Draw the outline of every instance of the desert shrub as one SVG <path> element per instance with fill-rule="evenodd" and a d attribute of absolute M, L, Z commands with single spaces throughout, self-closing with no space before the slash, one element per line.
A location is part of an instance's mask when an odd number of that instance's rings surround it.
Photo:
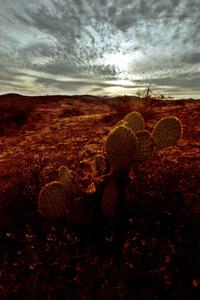
<path fill-rule="evenodd" d="M 134 97 L 133 101 L 130 97 L 122 96 L 124 97 L 118 97 L 113 100 L 108 102 L 111 107 L 111 108 L 115 113 L 116 117 L 116 121 L 117 120 L 123 119 L 130 111 L 136 110 L 138 104 L 136 99 Z"/>
<path fill-rule="evenodd" d="M 27 99 L 21 99 L 18 97 L 14 97 L 14 95 L 11 99 L 11 97 L 3 99 L 0 100 L 0 113 L 1 111 L 0 118 L 0 127 L 2 132 L 10 126 L 13 125 L 17 127 L 19 127 L 25 123 L 28 119 L 32 110 L 32 106 L 30 101 Z"/>
<path fill-rule="evenodd" d="M 156 106 L 162 106 L 166 104 L 167 105 L 167 100 L 165 104 L 165 101 L 163 100 L 172 99 L 172 97 L 168 96 L 168 97 L 161 93 L 154 93 L 151 88 L 151 84 L 149 84 L 145 89 L 136 91 L 136 94 L 140 102 L 138 107 L 138 111 L 143 114 L 146 120 L 153 119 L 154 117 L 154 110 Z"/>

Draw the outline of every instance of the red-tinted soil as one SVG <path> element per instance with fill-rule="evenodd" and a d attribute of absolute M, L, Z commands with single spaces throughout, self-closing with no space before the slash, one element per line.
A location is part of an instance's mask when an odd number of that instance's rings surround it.
<path fill-rule="evenodd" d="M 133 97 L 125 97 L 112 99 L 87 96 L 78 96 L 24 97 L 17 95 L 0 96 L 0 261 L 0 299 L 199 299 L 200 291 L 200 181 L 200 101 L 191 101 L 187 100 L 173 101 L 139 100 Z M 140 111 L 146 121 L 146 129 L 151 131 L 158 120 L 171 115 L 179 117 L 183 124 L 183 135 L 176 146 L 156 151 L 149 160 L 140 164 L 135 164 L 132 168 L 132 179 L 125 196 L 126 217 L 109 224 L 100 219 L 92 221 L 78 229 L 64 221 L 52 224 L 44 220 L 37 211 L 38 194 L 45 184 L 57 179 L 59 166 L 66 165 L 72 172 L 78 195 L 79 191 L 91 202 L 95 193 L 94 178 L 92 171 L 92 163 L 95 155 L 103 153 L 104 139 L 116 122 L 133 110 Z"/>

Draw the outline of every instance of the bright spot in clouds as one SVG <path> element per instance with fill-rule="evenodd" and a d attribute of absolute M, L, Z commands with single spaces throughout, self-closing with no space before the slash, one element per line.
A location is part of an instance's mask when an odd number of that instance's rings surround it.
<path fill-rule="evenodd" d="M 129 66 L 131 62 L 131 57 L 129 54 L 125 54 L 118 52 L 120 53 L 108 53 L 104 55 L 102 59 L 98 59 L 97 62 L 98 63 L 105 65 L 105 66 L 110 65 L 114 66 L 116 70 L 118 79 L 119 78 L 126 78 L 128 75 L 129 70 Z"/>

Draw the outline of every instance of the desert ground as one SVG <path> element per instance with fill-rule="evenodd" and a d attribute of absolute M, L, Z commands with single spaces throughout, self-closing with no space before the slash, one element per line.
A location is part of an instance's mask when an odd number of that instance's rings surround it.
<path fill-rule="evenodd" d="M 200 299 L 200 133 L 200 100 L 168 100 L 142 99 L 127 96 L 112 98 L 106 98 L 90 96 L 60 96 L 28 97 L 12 94 L 0 95 L 0 279 L 0 299 L 49 299 Z M 38 211 L 37 204 L 39 192 L 45 184 L 57 179 L 59 168 L 64 165 L 71 170 L 77 190 L 77 196 L 86 197 L 86 201 L 92 201 L 95 191 L 92 163 L 96 154 L 102 154 L 105 138 L 116 123 L 131 111 L 138 111 L 143 115 L 147 131 L 152 131 L 157 121 L 164 117 L 177 116 L 183 124 L 183 135 L 175 146 L 156 151 L 149 160 L 134 165 L 131 170 L 132 174 L 130 185 L 124 200 L 126 208 L 126 226 L 122 220 L 107 223 L 100 219 L 87 222 L 87 226 L 73 226 L 64 220 L 52 223 L 44 219 Z"/>

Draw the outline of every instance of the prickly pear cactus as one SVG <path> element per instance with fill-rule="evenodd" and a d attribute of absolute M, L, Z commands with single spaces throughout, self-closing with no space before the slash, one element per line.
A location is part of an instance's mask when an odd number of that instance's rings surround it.
<path fill-rule="evenodd" d="M 160 147 L 161 148 L 168 147 L 176 144 L 179 138 L 181 137 L 182 133 L 182 125 L 179 119 L 175 117 L 168 117 L 166 118 L 162 118 L 156 125 L 152 133 L 156 146 Z"/>
<path fill-rule="evenodd" d="M 92 166 L 93 173 L 97 176 L 101 176 L 101 175 L 105 174 L 107 166 L 106 163 L 105 157 L 103 155 L 97 154 L 94 159 Z"/>
<path fill-rule="evenodd" d="M 123 125 L 119 125 L 121 126 L 116 127 L 111 131 L 106 140 L 105 144 L 105 148 L 106 156 L 112 169 L 123 169 L 127 167 L 133 159 L 133 157 L 137 150 L 137 139 L 133 131 L 125 126 Z"/>
<path fill-rule="evenodd" d="M 44 186 L 43 188 L 40 192 L 38 202 L 38 208 L 40 213 L 45 217 L 51 219 L 58 219 L 68 214 L 70 207 L 70 194 L 66 189 L 65 185 L 62 183 L 58 181 L 54 181 Z"/>
<path fill-rule="evenodd" d="M 147 159 L 153 154 L 154 150 L 154 141 L 150 133 L 146 130 L 141 130 L 136 133 L 136 136 L 138 140 L 138 145 L 136 154 L 135 159 L 135 160 L 142 161 Z"/>
<path fill-rule="evenodd" d="M 59 172 L 58 181 L 59 181 L 68 187 L 70 185 L 72 185 L 72 179 L 70 171 L 68 168 L 69 167 L 63 166 L 61 166 L 59 170 Z"/>
<path fill-rule="evenodd" d="M 116 216 L 119 205 L 119 201 L 120 195 L 116 182 L 115 183 L 114 179 L 110 178 L 104 189 L 103 194 L 103 196 L 101 202 L 101 211 L 104 216 L 108 218 L 113 218 Z"/>
<path fill-rule="evenodd" d="M 137 112 L 131 112 L 122 120 L 117 123 L 114 128 L 107 137 L 104 146 L 104 152 L 110 166 L 111 170 L 103 180 L 106 185 L 104 186 L 103 193 L 101 200 L 101 211 L 104 216 L 111 219 L 116 216 L 119 208 L 119 202 L 126 197 L 125 192 L 127 185 L 130 181 L 129 174 L 129 165 L 135 161 L 143 161 L 149 158 L 153 153 L 156 147 L 166 147 L 174 145 L 181 136 L 182 132 L 182 126 L 180 120 L 175 117 L 162 118 L 157 124 L 152 134 L 145 130 L 144 129 L 144 121 L 142 116 Z"/>
<path fill-rule="evenodd" d="M 128 122 L 128 126 L 135 132 L 140 131 L 138 130 L 143 130 L 144 128 L 144 120 L 142 116 L 139 112 L 134 111 L 132 112 L 131 112 L 125 116 L 123 120 L 127 122 Z"/>

